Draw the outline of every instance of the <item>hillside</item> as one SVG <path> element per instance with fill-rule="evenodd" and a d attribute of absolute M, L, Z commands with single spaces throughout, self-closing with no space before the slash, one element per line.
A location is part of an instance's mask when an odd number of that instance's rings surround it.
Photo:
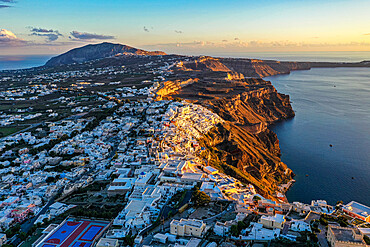
<path fill-rule="evenodd" d="M 49 67 L 77 63 L 81 63 L 94 60 L 99 59 L 121 55 L 130 55 L 147 56 L 166 55 L 166 53 L 159 51 L 147 51 L 120 44 L 104 43 L 87 45 L 82 47 L 73 49 L 65 53 L 52 58 L 44 65 Z"/>

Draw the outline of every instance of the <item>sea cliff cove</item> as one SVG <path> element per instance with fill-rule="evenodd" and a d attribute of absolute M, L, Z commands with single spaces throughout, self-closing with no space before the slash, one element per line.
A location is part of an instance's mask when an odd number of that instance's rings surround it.
<path fill-rule="evenodd" d="M 0 191 L 0 247 L 311 247 L 370 247 L 370 28 L 370 2 L 365 0 L 317 1 L 220 0 L 184 1 L 156 0 L 135 1 L 71 0 L 0 0 Z"/>

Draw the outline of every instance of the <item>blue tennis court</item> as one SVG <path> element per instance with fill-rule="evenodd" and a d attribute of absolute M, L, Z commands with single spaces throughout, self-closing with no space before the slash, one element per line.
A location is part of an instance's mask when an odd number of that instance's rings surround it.
<path fill-rule="evenodd" d="M 93 225 L 91 226 L 90 226 L 86 232 L 81 236 L 79 240 L 90 241 L 92 241 L 99 233 L 104 227 L 105 226 L 99 226 Z"/>
<path fill-rule="evenodd" d="M 60 244 L 72 234 L 81 224 L 81 222 L 67 221 L 60 227 L 60 228 L 45 241 L 47 243 L 56 244 Z"/>
<path fill-rule="evenodd" d="M 72 247 L 90 247 L 91 245 L 91 243 L 84 242 L 80 242 L 78 241 L 74 243 Z"/>
<path fill-rule="evenodd" d="M 94 242 L 108 227 L 110 222 L 106 221 L 84 220 L 78 220 L 68 218 L 56 228 L 52 231 L 45 241 L 40 243 L 35 247 L 91 247 Z"/>

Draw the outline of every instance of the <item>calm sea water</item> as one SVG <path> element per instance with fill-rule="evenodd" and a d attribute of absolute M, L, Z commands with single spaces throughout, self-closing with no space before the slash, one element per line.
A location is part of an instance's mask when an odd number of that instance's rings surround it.
<path fill-rule="evenodd" d="M 24 69 L 27 68 L 35 67 L 44 65 L 52 56 L 53 55 L 23 55 L 25 56 L 20 55 L 16 55 L 8 56 L 0 55 L 0 70 Z"/>
<path fill-rule="evenodd" d="M 272 127 L 273 131 L 277 133 L 282 151 L 282 159 L 296 174 L 296 182 L 287 194 L 289 201 L 302 201 L 308 203 L 312 200 L 323 199 L 334 205 L 339 199 L 347 202 L 354 200 L 370 206 L 370 68 L 317 68 L 306 71 L 295 71 L 288 75 L 281 75 L 264 78 L 270 80 L 279 92 L 290 95 L 293 108 L 297 115 L 291 120 L 282 122 Z"/>

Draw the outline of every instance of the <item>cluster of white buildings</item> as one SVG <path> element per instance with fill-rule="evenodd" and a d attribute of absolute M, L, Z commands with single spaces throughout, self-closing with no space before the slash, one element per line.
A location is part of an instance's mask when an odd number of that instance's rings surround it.
<path fill-rule="evenodd" d="M 2 101 L 1 100 L 10 101 L 16 101 L 35 100 L 39 98 L 37 97 L 48 95 L 56 91 L 56 89 L 54 88 L 50 88 L 46 85 L 38 84 L 34 84 L 23 87 L 25 86 L 2 91 L 0 91 L 0 103 Z"/>
<path fill-rule="evenodd" d="M 0 155 L 4 155 L 6 146 L 16 145 L 20 143 L 20 142 L 24 142 L 29 145 L 29 149 L 34 148 L 38 148 L 50 143 L 50 141 L 55 140 L 65 135 L 70 136 L 75 131 L 79 132 L 92 120 L 82 119 L 78 119 L 74 120 L 64 120 L 56 122 L 46 123 L 48 125 L 44 128 L 37 128 L 35 133 L 47 130 L 47 135 L 40 136 L 42 135 L 33 134 L 30 132 L 23 132 L 1 138 L 0 149 Z"/>
<path fill-rule="evenodd" d="M 0 126 L 6 126 L 11 125 L 17 122 L 21 122 L 39 117 L 43 114 L 42 113 L 28 114 L 5 114 L 5 113 L 0 115 Z"/>

